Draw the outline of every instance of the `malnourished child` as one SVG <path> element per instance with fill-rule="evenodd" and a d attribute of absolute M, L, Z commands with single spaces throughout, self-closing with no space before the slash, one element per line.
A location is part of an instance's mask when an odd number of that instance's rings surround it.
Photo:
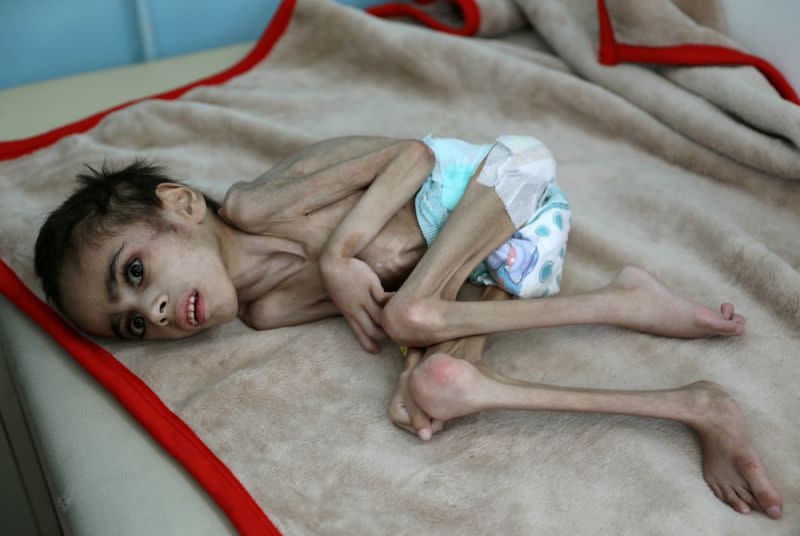
<path fill-rule="evenodd" d="M 615 325 L 664 336 L 689 338 L 742 335 L 745 321 L 728 302 L 715 311 L 675 294 L 640 267 L 625 266 L 608 286 L 580 295 L 557 297 L 570 222 L 570 207 L 555 182 L 555 162 L 543 143 L 526 136 L 502 136 L 492 144 L 474 145 L 458 140 L 427 137 L 421 141 L 357 136 L 327 140 L 304 148 L 253 181 L 232 186 L 221 206 L 197 191 L 167 178 L 158 168 L 138 162 L 120 170 L 92 169 L 82 175 L 83 186 L 48 217 L 36 243 L 36 269 L 48 297 L 71 322 L 93 335 L 143 339 L 180 338 L 239 317 L 255 330 L 294 325 L 342 313 L 362 346 L 373 353 L 386 336 L 409 350 L 389 412 L 394 423 L 428 441 L 451 418 L 489 409 L 555 410 L 627 414 L 677 420 L 698 431 L 704 451 L 704 477 L 717 496 L 743 514 L 755 509 L 780 518 L 782 500 L 747 437 L 742 416 L 735 403 L 719 385 L 702 381 L 678 388 L 653 391 L 617 391 L 561 388 L 500 377 L 481 363 L 485 334 L 501 331 L 589 323 Z M 480 301 L 456 301 L 465 280 L 485 286 Z"/>

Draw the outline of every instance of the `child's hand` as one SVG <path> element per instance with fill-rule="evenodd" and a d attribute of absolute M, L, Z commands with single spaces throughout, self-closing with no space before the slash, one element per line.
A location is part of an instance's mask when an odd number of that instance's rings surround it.
<path fill-rule="evenodd" d="M 368 352 L 376 353 L 380 351 L 379 342 L 387 337 L 380 323 L 381 310 L 393 293 L 385 292 L 377 275 L 367 264 L 357 258 L 344 258 L 333 256 L 323 256 L 320 261 L 322 277 L 330 298 L 347 320 L 360 343 Z"/>

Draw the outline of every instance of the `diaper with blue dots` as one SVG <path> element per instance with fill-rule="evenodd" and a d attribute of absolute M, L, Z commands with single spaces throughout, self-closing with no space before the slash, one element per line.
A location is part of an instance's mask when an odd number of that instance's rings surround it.
<path fill-rule="evenodd" d="M 518 224 L 522 222 L 517 231 L 474 269 L 468 278 L 473 283 L 498 286 L 510 294 L 525 298 L 552 296 L 559 291 L 571 213 L 566 198 L 555 182 L 555 167 L 543 166 L 551 155 L 534 137 L 498 137 L 499 144 L 506 154 L 497 154 L 498 177 L 502 178 L 496 190 L 506 206 L 514 205 L 508 215 Z M 415 199 L 417 221 L 427 242 L 431 245 L 466 189 L 470 179 L 496 145 L 474 145 L 456 139 L 434 138 L 427 136 L 423 140 L 436 155 L 436 164 L 431 175 L 423 184 Z"/>
<path fill-rule="evenodd" d="M 555 183 L 550 183 L 534 214 L 529 221 L 493 252 L 470 274 L 470 280 L 477 283 L 499 286 L 510 294 L 525 298 L 545 297 L 559 293 L 570 222 L 570 209 L 564 194 Z"/>

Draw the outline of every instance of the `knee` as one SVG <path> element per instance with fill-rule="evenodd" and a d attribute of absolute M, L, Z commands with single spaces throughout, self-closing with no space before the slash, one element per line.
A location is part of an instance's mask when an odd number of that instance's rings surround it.
<path fill-rule="evenodd" d="M 381 323 L 384 330 L 394 342 L 404 346 L 415 347 L 426 346 L 432 342 L 432 336 L 435 331 L 437 322 L 435 313 L 429 301 L 418 298 L 405 298 L 394 295 L 381 311 Z"/>

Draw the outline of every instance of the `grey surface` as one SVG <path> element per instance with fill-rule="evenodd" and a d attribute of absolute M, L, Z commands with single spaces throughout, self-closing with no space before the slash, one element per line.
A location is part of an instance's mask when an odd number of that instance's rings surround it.
<path fill-rule="evenodd" d="M 0 294 L 0 354 L 5 354 L 8 371 L 0 379 L 9 379 L 0 401 L 4 423 L 8 425 L 8 439 L 33 517 L 41 533 L 50 536 L 59 532 L 56 511 L 65 534 L 91 535 L 213 535 L 236 534 L 230 522 L 187 472 L 167 454 L 127 412 L 39 327 Z M 230 66 L 247 53 L 253 44 L 244 44 L 146 64 L 109 70 L 0 91 L 0 139 L 14 139 L 33 135 L 126 101 L 177 87 Z M 0 525 L 0 534 L 12 534 L 6 525 Z M 0 374 L 6 366 L 0 361 Z"/>
<path fill-rule="evenodd" d="M 9 533 L 21 536 L 35 535 L 39 534 L 28 499 L 27 495 L 5 432 L 5 426 L 0 434 L 0 472 L 3 476 L 0 482 L 0 526 Z"/>
<path fill-rule="evenodd" d="M 61 531 L 38 458 L 8 369 L 1 344 L 0 345 L 0 421 L 2 421 L 2 448 L 0 448 L 0 473 L 3 477 L 0 481 L 0 524 L 8 533 L 21 536 L 31 534 L 60 535 Z"/>
<path fill-rule="evenodd" d="M 225 515 L 182 467 L 168 455 L 120 405 L 37 325 L 21 312 L 3 296 L 0 300 L 0 343 L 46 477 L 65 534 L 92 535 L 219 535 L 237 534 Z"/>

